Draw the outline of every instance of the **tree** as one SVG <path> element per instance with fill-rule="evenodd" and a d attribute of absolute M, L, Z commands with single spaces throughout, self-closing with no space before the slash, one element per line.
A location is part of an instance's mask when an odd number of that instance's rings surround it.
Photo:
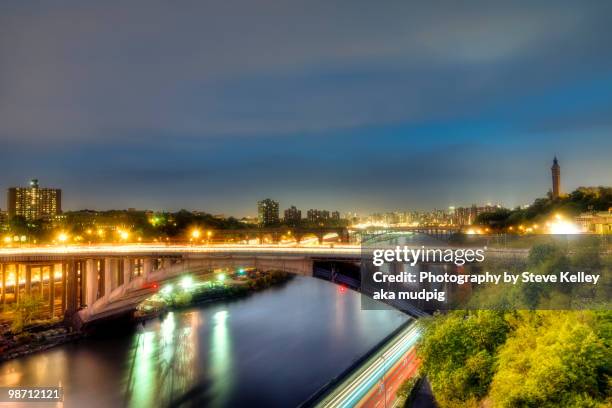
<path fill-rule="evenodd" d="M 25 217 L 16 215 L 16 216 L 11 217 L 9 223 L 9 227 L 11 232 L 17 235 L 24 235 L 28 233 L 28 225 L 27 221 Z"/>
<path fill-rule="evenodd" d="M 581 187 L 569 194 L 556 199 L 550 197 L 537 199 L 527 208 L 516 208 L 512 210 L 507 210 L 503 209 L 490 213 L 481 214 L 477 219 L 477 223 L 489 226 L 496 229 L 533 222 L 539 223 L 544 221 L 556 212 L 560 212 L 569 216 L 575 216 L 586 211 L 605 211 L 612 207 L 612 187 Z"/>
<path fill-rule="evenodd" d="M 41 297 L 29 295 L 30 296 L 24 296 L 20 298 L 19 302 L 13 304 L 11 308 L 14 316 L 11 327 L 13 333 L 21 333 L 27 325 L 31 323 L 34 318 L 38 314 L 45 303 Z"/>
<path fill-rule="evenodd" d="M 594 318 L 592 312 L 537 312 L 524 313 L 512 335 L 500 349 L 498 357 L 498 368 L 491 384 L 490 397 L 496 407 L 597 407 L 605 396 L 607 383 L 606 376 L 612 356 L 591 325 Z"/>
<path fill-rule="evenodd" d="M 422 369 L 429 379 L 436 398 L 442 407 L 449 407 L 458 404 L 473 404 L 487 394 L 488 387 L 494 373 L 495 353 L 497 349 L 505 340 L 509 327 L 502 313 L 493 311 L 482 311 L 470 312 L 456 311 L 444 316 L 438 315 L 426 323 L 425 333 L 417 349 L 419 355 L 423 362 Z"/>

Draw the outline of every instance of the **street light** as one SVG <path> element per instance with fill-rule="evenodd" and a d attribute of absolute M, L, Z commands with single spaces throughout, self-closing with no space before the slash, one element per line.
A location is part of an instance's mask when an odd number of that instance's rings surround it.
<path fill-rule="evenodd" d="M 119 233 L 120 238 L 125 241 L 129 238 L 129 232 L 122 230 L 120 230 Z"/>
<path fill-rule="evenodd" d="M 67 234 L 62 232 L 58 236 L 58 241 L 62 243 L 64 243 L 68 240 L 68 236 Z"/>
<path fill-rule="evenodd" d="M 200 238 L 201 234 L 201 232 L 200 230 L 196 228 L 197 229 L 193 229 L 191 233 L 191 237 L 196 240 Z"/>

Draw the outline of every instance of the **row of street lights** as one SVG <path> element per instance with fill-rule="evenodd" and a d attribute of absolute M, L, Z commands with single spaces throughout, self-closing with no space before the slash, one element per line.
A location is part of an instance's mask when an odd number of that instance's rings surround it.
<path fill-rule="evenodd" d="M 196 228 L 195 228 L 191 230 L 190 237 L 192 238 L 189 240 L 193 242 L 198 240 L 202 237 L 203 233 L 200 229 Z M 207 241 L 208 239 L 209 241 L 212 235 L 212 231 L 211 232 L 210 230 L 206 232 Z"/>

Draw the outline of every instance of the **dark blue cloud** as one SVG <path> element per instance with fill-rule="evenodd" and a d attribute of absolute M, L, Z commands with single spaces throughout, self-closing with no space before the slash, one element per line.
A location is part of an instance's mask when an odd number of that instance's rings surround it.
<path fill-rule="evenodd" d="M 66 207 L 107 207 L 192 208 L 238 214 L 253 213 L 255 200 L 268 195 L 282 200 L 282 206 L 325 207 L 353 210 L 440 207 L 482 201 L 501 201 L 508 205 L 527 203 L 548 190 L 550 157 L 560 155 L 566 189 L 585 184 L 611 184 L 609 156 L 611 149 L 612 56 L 609 2 L 516 2 L 494 5 L 489 2 L 414 4 L 407 2 L 326 1 L 286 2 L 237 0 L 175 3 L 158 1 L 27 3 L 7 0 L 0 5 L 0 185 L 21 184 L 30 176 L 65 189 Z"/>

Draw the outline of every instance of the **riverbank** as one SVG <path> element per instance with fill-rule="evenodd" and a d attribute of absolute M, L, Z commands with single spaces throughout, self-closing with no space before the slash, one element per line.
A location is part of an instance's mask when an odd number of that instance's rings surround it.
<path fill-rule="evenodd" d="M 141 322 L 158 317 L 171 310 L 179 310 L 202 304 L 236 299 L 248 296 L 252 294 L 289 281 L 294 276 L 284 271 L 262 271 L 252 270 L 239 272 L 228 277 L 224 277 L 223 281 L 196 283 L 191 282 L 180 290 L 174 290 L 172 286 L 166 286 L 159 293 L 144 301 L 137 309 L 134 314 L 135 322 Z"/>
<path fill-rule="evenodd" d="M 10 329 L 0 333 L 0 362 L 42 351 L 82 338 L 84 334 L 78 331 L 74 331 L 64 325 L 63 321 L 52 321 L 33 324 L 29 326 L 23 331 L 19 333 L 12 333 Z"/>

